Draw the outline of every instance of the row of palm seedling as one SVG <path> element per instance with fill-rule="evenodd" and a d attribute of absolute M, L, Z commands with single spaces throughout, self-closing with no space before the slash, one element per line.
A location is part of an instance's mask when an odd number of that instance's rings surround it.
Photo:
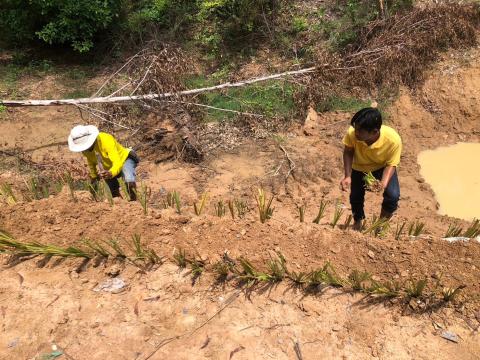
<path fill-rule="evenodd" d="M 50 196 L 52 187 L 58 193 L 65 184 L 68 188 L 72 201 L 76 201 L 75 190 L 89 190 L 94 201 L 106 201 L 113 206 L 113 199 L 108 185 L 102 180 L 94 184 L 87 181 L 75 181 L 70 174 L 67 172 L 57 180 L 48 182 L 37 177 L 33 177 L 25 181 L 27 190 L 24 194 L 24 198 L 28 201 Z M 221 199 L 214 203 L 214 212 L 217 217 L 224 217 L 228 212 L 232 219 L 243 218 L 249 210 L 247 203 L 243 200 L 236 199 L 225 201 Z M 268 197 L 265 191 L 260 188 L 255 196 L 259 219 L 262 224 L 272 218 L 275 209 L 272 205 L 274 196 Z M 475 218 L 471 225 L 464 230 L 458 223 L 450 224 L 444 238 L 450 238 L 454 237 L 473 238 L 480 236 L 480 221 Z M 391 228 L 391 221 L 373 216 L 370 223 L 364 221 L 360 230 L 364 233 L 380 237 L 386 236 Z M 411 237 L 418 237 L 425 233 L 425 223 L 417 220 L 409 222 L 397 223 L 395 230 L 395 239 L 399 240 L 404 235 Z M 179 215 L 183 210 L 179 191 L 172 191 L 167 193 L 162 202 L 163 208 L 174 208 Z M 137 201 L 141 204 L 144 214 L 148 213 L 151 189 L 143 183 L 136 191 Z M 338 227 L 346 208 L 337 200 L 334 205 L 334 210 L 331 221 L 329 223 L 332 228 Z M 10 185 L 3 183 L 0 187 L 0 195 L 10 204 L 15 203 L 17 199 Z M 201 216 L 206 207 L 208 196 L 205 192 L 199 200 L 193 204 L 194 211 L 197 216 Z M 324 217 L 329 202 L 322 199 L 315 217 L 312 222 L 318 225 Z M 305 222 L 307 206 L 303 204 L 297 207 L 299 222 Z M 120 178 L 119 182 L 122 195 L 125 199 L 130 200 L 129 192 L 124 181 Z M 351 215 L 347 215 L 343 223 L 343 228 L 348 229 L 353 219 Z"/>
<path fill-rule="evenodd" d="M 443 301 L 452 301 L 465 286 L 461 286 L 454 288 L 440 287 L 438 281 L 433 288 L 429 286 L 426 278 L 418 280 L 410 279 L 402 283 L 395 281 L 375 281 L 369 272 L 354 270 L 346 277 L 340 276 L 329 262 L 320 268 L 305 272 L 291 271 L 287 266 L 287 262 L 284 256 L 278 252 L 268 260 L 263 271 L 244 256 L 234 260 L 225 253 L 222 258 L 213 264 L 207 266 L 207 261 L 198 255 L 190 256 L 185 249 L 175 249 L 173 260 L 181 268 L 190 268 L 193 283 L 206 271 L 212 272 L 215 276 L 217 282 L 236 281 L 240 284 L 250 288 L 256 285 L 278 283 L 282 281 L 287 281 L 301 289 L 309 292 L 323 289 L 327 287 L 334 287 L 350 291 L 358 291 L 372 296 L 388 298 L 419 298 L 436 296 L 440 294 Z M 22 256 L 33 255 L 38 255 L 92 259 L 97 258 L 126 260 L 137 266 L 150 267 L 164 263 L 165 257 L 159 256 L 154 250 L 143 245 L 138 234 L 133 235 L 130 242 L 113 239 L 106 241 L 83 240 L 83 247 L 48 245 L 37 242 L 27 243 L 20 242 L 4 231 L 0 231 L 0 252 Z M 429 288 L 431 293 L 426 293 Z"/>
<path fill-rule="evenodd" d="M 234 280 L 250 289 L 257 285 L 278 283 L 282 281 L 289 281 L 293 285 L 307 292 L 317 291 L 329 287 L 339 288 L 344 290 L 361 292 L 371 296 L 389 298 L 416 298 L 437 297 L 446 302 L 453 300 L 466 286 L 462 285 L 454 288 L 440 286 L 440 280 L 430 286 L 426 277 L 418 280 L 410 279 L 404 282 L 392 281 L 383 281 L 374 280 L 370 272 L 354 270 L 346 277 L 340 276 L 329 261 L 320 268 L 305 272 L 290 271 L 287 266 L 287 262 L 284 256 L 278 252 L 268 260 L 264 266 L 265 270 L 261 270 L 244 256 L 234 260 L 224 253 L 221 259 L 207 267 L 206 262 L 194 256 L 189 258 L 185 250 L 181 249 L 175 252 L 174 258 L 177 265 L 182 268 L 191 267 L 192 276 L 197 277 L 206 271 L 211 271 L 215 276 L 217 282 L 224 282 Z"/>
<path fill-rule="evenodd" d="M 37 255 L 80 258 L 89 259 L 110 259 L 125 260 L 139 266 L 151 266 L 163 263 L 163 258 L 157 255 L 155 251 L 142 244 L 140 236 L 137 233 L 132 236 L 131 241 L 126 241 L 115 239 L 111 239 L 106 241 L 100 240 L 81 239 L 81 245 L 64 247 L 36 242 L 25 243 L 17 240 L 7 232 L 0 230 L 0 252 L 7 253 L 18 256 L 26 256 Z"/>

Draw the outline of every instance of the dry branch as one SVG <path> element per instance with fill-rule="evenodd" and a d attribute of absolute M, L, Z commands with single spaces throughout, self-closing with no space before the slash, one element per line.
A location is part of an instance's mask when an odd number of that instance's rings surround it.
<path fill-rule="evenodd" d="M 219 85 L 208 87 L 188 90 L 177 92 L 169 92 L 161 94 L 152 94 L 129 96 L 105 97 L 70 99 L 48 100 L 4 100 L 0 101 L 0 105 L 9 106 L 43 106 L 66 105 L 91 104 L 106 103 L 113 103 L 146 100 L 169 98 L 177 96 L 191 95 L 228 88 L 242 87 L 248 85 L 289 76 L 298 75 L 313 72 L 318 68 L 314 67 L 311 67 L 303 69 L 265 76 L 251 79 L 234 83 L 229 82 Z"/>

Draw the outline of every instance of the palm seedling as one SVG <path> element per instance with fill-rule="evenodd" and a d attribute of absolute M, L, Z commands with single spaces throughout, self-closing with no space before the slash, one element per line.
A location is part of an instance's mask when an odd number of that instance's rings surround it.
<path fill-rule="evenodd" d="M 353 219 L 352 215 L 349 215 L 346 220 L 344 224 L 344 229 L 348 229 L 349 228 L 351 223 Z"/>
<path fill-rule="evenodd" d="M 411 223 L 408 230 L 408 235 L 411 237 L 417 237 L 421 235 L 424 231 L 425 225 L 426 224 L 417 220 L 416 221 Z"/>
<path fill-rule="evenodd" d="M 43 185 L 42 186 L 41 182 L 40 178 L 36 176 L 32 176 L 27 180 L 25 180 L 26 188 L 27 186 L 26 200 L 29 201 L 35 200 L 39 200 L 43 198 L 47 198 L 50 194 L 48 187 L 49 186 Z"/>
<path fill-rule="evenodd" d="M 228 206 L 229 211 L 233 221 L 235 218 L 234 204 L 232 200 L 228 200 L 227 204 Z"/>
<path fill-rule="evenodd" d="M 63 182 L 67 185 L 71 199 L 75 202 L 77 202 L 77 199 L 75 195 L 75 183 L 73 178 L 70 172 L 66 171 L 62 177 Z"/>
<path fill-rule="evenodd" d="M 233 271 L 233 265 L 230 263 L 223 260 L 219 260 L 213 265 L 212 269 L 216 276 L 218 282 L 222 282 L 226 280 L 229 274 L 229 273 Z"/>
<path fill-rule="evenodd" d="M 207 199 L 207 193 L 203 193 L 198 204 L 196 203 L 194 203 L 194 211 L 197 216 L 199 216 L 202 214 L 203 210 L 205 207 Z"/>
<path fill-rule="evenodd" d="M 417 298 L 421 297 L 427 284 L 427 280 L 425 277 L 425 279 L 414 281 L 416 280 L 410 280 L 409 283 L 405 289 L 408 296 L 410 297 Z"/>
<path fill-rule="evenodd" d="M 320 203 L 320 205 L 318 213 L 316 217 L 313 221 L 313 223 L 318 224 L 324 216 L 325 210 L 328 203 L 322 199 Z"/>
<path fill-rule="evenodd" d="M 99 255 L 99 256 L 107 258 L 111 256 L 112 256 L 111 252 L 106 249 L 102 244 L 97 241 L 93 241 L 86 239 L 84 239 L 84 244 L 93 251 L 95 255 Z"/>
<path fill-rule="evenodd" d="M 145 252 L 143 247 L 141 243 L 141 236 L 138 234 L 133 234 L 132 237 L 132 249 L 134 254 L 135 260 L 143 260 L 145 257 Z"/>
<path fill-rule="evenodd" d="M 460 293 L 460 291 L 466 287 L 465 285 L 460 285 L 459 287 L 455 288 L 443 288 L 442 293 L 443 300 L 446 302 L 453 301 L 456 296 Z"/>
<path fill-rule="evenodd" d="M 337 203 L 335 207 L 334 215 L 331 224 L 332 228 L 336 228 L 335 227 L 343 214 L 344 210 L 340 203 Z"/>
<path fill-rule="evenodd" d="M 480 220 L 478 219 L 474 219 L 472 223 L 467 229 L 463 235 L 464 237 L 469 238 L 474 238 L 480 235 Z"/>
<path fill-rule="evenodd" d="M 148 205 L 149 199 L 151 195 L 151 190 L 146 184 L 142 183 L 139 191 L 136 191 L 136 196 L 142 207 L 145 216 L 148 212 Z"/>
<path fill-rule="evenodd" d="M 301 286 L 305 284 L 308 284 L 309 280 L 309 274 L 304 272 L 299 272 L 291 271 L 293 272 L 289 272 L 287 276 L 292 281 L 297 285 Z"/>
<path fill-rule="evenodd" d="M 367 289 L 365 282 L 370 281 L 371 279 L 371 274 L 367 272 L 361 272 L 357 270 L 353 270 L 348 277 L 348 281 L 353 290 L 358 291 L 366 291 Z"/>
<path fill-rule="evenodd" d="M 269 281 L 274 282 L 278 282 L 283 280 L 285 276 L 288 272 L 286 266 L 286 260 L 283 255 L 279 252 L 277 252 L 277 259 L 275 259 L 270 256 L 270 259 L 267 264 L 267 267 L 269 271 L 269 275 L 270 277 Z"/>
<path fill-rule="evenodd" d="M 458 223 L 451 223 L 448 228 L 447 232 L 445 234 L 444 238 L 457 237 L 462 233 L 463 229 Z"/>
<path fill-rule="evenodd" d="M 406 225 L 406 221 L 404 221 L 400 226 L 400 223 L 397 223 L 395 233 L 395 240 L 400 240 L 401 237 L 403 233 L 403 231 Z"/>
<path fill-rule="evenodd" d="M 248 211 L 248 207 L 245 201 L 236 199 L 234 199 L 234 205 L 237 211 L 237 213 L 239 218 L 243 218 L 247 212 Z"/>
<path fill-rule="evenodd" d="M 115 256 L 118 258 L 123 258 L 123 259 L 127 257 L 126 254 L 120 245 L 119 241 L 115 239 L 110 239 L 108 243 L 108 245 L 112 248 L 115 253 Z"/>
<path fill-rule="evenodd" d="M 376 191 L 379 187 L 380 183 L 379 182 L 372 173 L 373 172 L 367 172 L 369 173 L 364 173 L 364 177 L 363 178 L 366 190 L 371 191 Z"/>
<path fill-rule="evenodd" d="M 310 286 L 325 285 L 337 287 L 344 287 L 345 281 L 339 277 L 336 273 L 334 269 L 328 261 L 323 268 L 310 272 L 308 276 L 308 285 Z"/>
<path fill-rule="evenodd" d="M 74 247 L 70 247 L 64 248 L 54 245 L 45 245 L 37 242 L 29 243 L 24 243 L 16 241 L 12 236 L 5 232 L 0 231 L 0 249 L 6 250 L 12 252 L 24 255 L 45 255 L 65 257 L 76 257 L 91 258 L 91 255 L 79 248 Z"/>
<path fill-rule="evenodd" d="M 299 214 L 299 218 L 300 222 L 304 223 L 305 217 L 306 205 L 304 204 L 300 205 L 302 206 L 297 206 L 297 209 Z"/>
<path fill-rule="evenodd" d="M 266 221 L 272 217 L 274 209 L 271 206 L 273 199 L 273 194 L 269 201 L 267 198 L 264 190 L 259 188 L 258 190 L 258 194 L 255 199 L 256 199 L 258 209 L 261 223 L 265 223 Z"/>
<path fill-rule="evenodd" d="M 181 268 L 185 268 L 189 262 L 188 258 L 187 260 L 187 255 L 185 250 L 181 248 L 178 249 L 178 252 L 176 248 L 175 248 L 173 256 L 175 263 Z"/>
<path fill-rule="evenodd" d="M 130 201 L 131 199 L 130 193 L 126 184 L 126 183 L 123 178 L 118 179 L 118 180 L 120 187 L 122 195 L 122 196 L 125 200 Z"/>
<path fill-rule="evenodd" d="M 251 287 L 258 282 L 265 282 L 272 281 L 271 275 L 258 271 L 252 263 L 248 260 L 242 257 L 238 259 L 238 262 L 242 270 L 242 271 L 235 270 L 239 280 L 246 283 L 247 287 Z"/>
<path fill-rule="evenodd" d="M 105 180 L 102 179 L 102 180 L 97 183 L 99 184 L 91 184 L 91 192 L 93 197 L 95 201 L 103 201 L 106 199 L 111 206 L 113 206 L 114 202 L 113 201 L 113 196 L 109 187 Z"/>
<path fill-rule="evenodd" d="M 190 261 L 191 275 L 192 273 L 193 282 L 202 274 L 205 268 L 205 261 L 196 258 L 196 257 L 192 257 L 194 258 Z"/>
<path fill-rule="evenodd" d="M 376 237 L 380 236 L 381 237 L 385 236 L 389 228 L 389 219 L 373 216 L 371 225 L 366 228 L 363 232 L 365 234 L 372 234 Z"/>
<path fill-rule="evenodd" d="M 5 183 L 0 185 L 0 196 L 4 198 L 7 203 L 7 204 L 12 205 L 16 203 L 17 201 L 17 199 L 13 192 L 12 188 L 10 184 Z"/>
<path fill-rule="evenodd" d="M 215 204 L 214 203 L 215 213 L 218 217 L 222 217 L 224 216 L 226 212 L 226 208 L 224 203 L 222 199 Z"/>
<path fill-rule="evenodd" d="M 370 294 L 374 295 L 383 296 L 389 298 L 396 297 L 400 295 L 401 286 L 400 283 L 393 281 L 388 281 L 384 283 L 379 283 L 375 281 L 372 281 L 372 284 L 369 289 L 367 289 Z"/>
<path fill-rule="evenodd" d="M 181 214 L 181 203 L 180 194 L 176 191 L 174 191 L 173 194 L 174 205 L 177 213 L 180 214 Z"/>

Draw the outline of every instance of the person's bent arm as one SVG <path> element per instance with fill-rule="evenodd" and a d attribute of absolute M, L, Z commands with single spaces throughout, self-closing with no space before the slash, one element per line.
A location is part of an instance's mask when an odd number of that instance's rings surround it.
<path fill-rule="evenodd" d="M 348 191 L 350 187 L 351 183 L 352 166 L 353 162 L 354 154 L 354 148 L 346 146 L 345 145 L 343 154 L 344 172 L 344 178 L 341 182 L 341 187 L 343 191 Z"/>
<path fill-rule="evenodd" d="M 383 171 L 381 182 L 382 188 L 385 189 L 388 185 L 395 171 L 396 167 L 394 166 L 386 166 Z"/>

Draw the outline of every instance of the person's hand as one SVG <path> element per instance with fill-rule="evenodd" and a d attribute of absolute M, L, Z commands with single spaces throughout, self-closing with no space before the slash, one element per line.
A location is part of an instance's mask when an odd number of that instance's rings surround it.
<path fill-rule="evenodd" d="M 113 177 L 110 171 L 105 171 L 107 170 L 100 172 L 100 177 L 104 179 L 111 179 Z"/>
<path fill-rule="evenodd" d="M 340 182 L 340 186 L 343 191 L 348 191 L 350 189 L 351 185 L 351 177 L 346 177 Z"/>

